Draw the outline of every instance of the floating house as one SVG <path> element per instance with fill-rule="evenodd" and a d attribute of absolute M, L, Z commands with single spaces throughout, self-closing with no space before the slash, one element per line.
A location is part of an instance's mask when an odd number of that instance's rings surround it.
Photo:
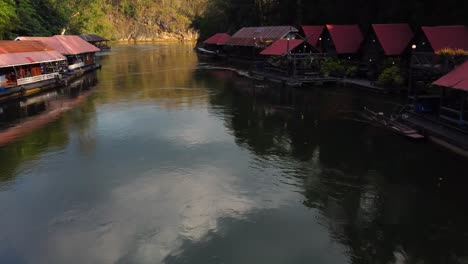
<path fill-rule="evenodd" d="M 216 59 L 217 58 L 225 57 L 224 44 L 232 37 L 228 34 L 224 33 L 217 33 L 204 41 L 203 46 L 199 47 L 196 48 L 197 54 L 205 57 L 212 58 Z"/>
<path fill-rule="evenodd" d="M 68 67 L 67 66 L 65 57 L 51 47 L 39 41 L 23 41 L 19 42 L 15 41 L 0 41 L 0 85 L 2 89 L 38 83 L 52 80 L 59 77 L 60 72 Z"/>
<path fill-rule="evenodd" d="M 95 34 L 80 34 L 79 37 L 91 44 L 100 49 L 101 52 L 108 51 L 110 51 L 111 48 L 110 47 L 108 44 L 109 40 L 105 38 Z"/>
<path fill-rule="evenodd" d="M 433 84 L 441 87 L 442 89 L 441 102 L 439 114 L 443 119 L 459 125 L 466 126 L 468 123 L 468 61 L 467 61 L 456 68 L 433 83 Z"/>
<path fill-rule="evenodd" d="M 367 36 L 363 46 L 362 55 L 362 60 L 367 69 L 369 79 L 375 80 L 385 67 L 387 67 L 386 63 L 398 64 L 398 66 L 402 67 L 406 64 L 404 58 L 408 57 L 411 51 L 411 42 L 414 37 L 414 33 L 408 24 L 373 24 L 370 31 Z M 403 63 L 401 60 L 403 57 Z"/>
<path fill-rule="evenodd" d="M 229 56 L 250 59 L 254 58 L 263 50 L 274 42 L 280 39 L 295 39 L 298 32 L 298 30 L 291 26 L 273 26 L 269 27 L 244 27 L 234 34 L 230 39 L 225 42 L 225 48 Z"/>
<path fill-rule="evenodd" d="M 70 35 L 58 35 L 51 37 L 19 37 L 15 39 L 19 41 L 29 40 L 33 40 L 40 41 L 56 50 L 67 58 L 68 68 L 71 71 L 79 69 L 85 70 L 85 71 L 94 69 L 97 67 L 95 61 L 95 53 L 101 50 L 90 44 L 78 36 Z"/>
<path fill-rule="evenodd" d="M 206 49 L 212 51 L 222 50 L 222 48 L 231 37 L 229 34 L 223 33 L 218 33 L 214 35 L 207 39 L 203 42 L 205 50 Z"/>

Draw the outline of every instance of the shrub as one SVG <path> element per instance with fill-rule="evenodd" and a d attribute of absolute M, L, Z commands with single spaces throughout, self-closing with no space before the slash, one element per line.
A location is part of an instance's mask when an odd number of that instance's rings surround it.
<path fill-rule="evenodd" d="M 346 69 L 342 62 L 337 59 L 328 59 L 324 60 L 321 66 L 321 70 L 320 71 L 322 75 L 326 77 L 331 76 L 341 76 L 345 74 L 346 73 Z"/>
<path fill-rule="evenodd" d="M 440 50 L 435 54 L 443 56 L 445 55 L 448 56 L 468 56 L 468 51 L 463 49 L 457 49 L 445 48 Z"/>
<path fill-rule="evenodd" d="M 396 66 L 392 66 L 385 68 L 378 78 L 378 84 L 385 87 L 390 87 L 399 86 L 403 85 L 403 79 L 401 75 L 400 68 Z"/>
<path fill-rule="evenodd" d="M 326 58 L 322 63 L 320 70 L 321 74 L 326 77 L 330 76 L 343 77 L 350 77 L 355 76 L 358 70 L 358 67 L 350 64 L 346 61 L 344 61 L 334 58 Z"/>

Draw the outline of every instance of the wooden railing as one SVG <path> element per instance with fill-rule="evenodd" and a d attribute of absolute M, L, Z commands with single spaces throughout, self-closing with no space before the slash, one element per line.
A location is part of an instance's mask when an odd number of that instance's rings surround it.
<path fill-rule="evenodd" d="M 48 74 L 44 74 L 36 76 L 23 78 L 17 79 L 17 85 L 23 85 L 38 82 L 52 79 L 57 78 L 55 77 L 59 75 L 59 73 L 52 73 Z"/>

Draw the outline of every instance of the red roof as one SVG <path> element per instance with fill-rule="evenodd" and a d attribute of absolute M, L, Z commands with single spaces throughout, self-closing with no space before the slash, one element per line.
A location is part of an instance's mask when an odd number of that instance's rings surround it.
<path fill-rule="evenodd" d="M 241 29 L 237 32 L 225 43 L 226 45 L 243 46 L 255 46 L 256 41 L 275 41 L 282 38 L 286 37 L 289 33 L 294 32 L 298 32 L 298 30 L 291 26 L 272 26 L 270 27 L 245 27 Z"/>
<path fill-rule="evenodd" d="M 372 26 L 375 33 L 386 55 L 401 55 L 410 43 L 414 36 L 413 32 L 408 24 L 373 24 Z"/>
<path fill-rule="evenodd" d="M 422 27 L 422 29 L 432 47 L 435 53 L 445 48 L 457 49 L 461 49 L 468 50 L 468 27 L 461 25 L 459 26 L 446 26 L 426 27 Z"/>
<path fill-rule="evenodd" d="M 325 28 L 325 26 L 302 26 L 302 28 L 305 34 L 305 38 L 306 38 L 308 43 L 312 45 L 313 47 L 317 48 L 317 46 L 319 39 L 323 32 Z"/>
<path fill-rule="evenodd" d="M 303 40 L 294 39 L 290 39 L 289 41 L 286 39 L 281 39 L 276 41 L 271 45 L 265 49 L 259 54 L 264 55 L 276 55 L 280 56 L 286 54 L 303 43 Z"/>
<path fill-rule="evenodd" d="M 362 33 L 358 25 L 327 25 L 327 28 L 335 45 L 336 51 L 339 54 L 348 54 L 357 53 L 359 50 L 364 38 Z"/>
<path fill-rule="evenodd" d="M 461 90 L 468 91 L 468 61 L 463 64 L 459 66 L 449 73 L 436 81 L 433 84 Z"/>
<path fill-rule="evenodd" d="M 65 60 L 66 58 L 59 53 L 50 47 L 41 42 L 37 41 L 26 41 L 22 42 L 16 41 L 0 41 L 0 67 L 7 67 L 40 63 L 56 61 Z"/>
<path fill-rule="evenodd" d="M 217 33 L 203 42 L 205 44 L 223 45 L 232 37 L 228 34 L 224 33 Z"/>
<path fill-rule="evenodd" d="M 42 42 L 53 48 L 59 52 L 64 55 L 75 55 L 79 54 L 96 52 L 101 51 L 91 44 L 84 40 L 78 36 L 72 35 L 57 35 L 52 37 L 18 37 L 17 40 L 37 40 Z"/>

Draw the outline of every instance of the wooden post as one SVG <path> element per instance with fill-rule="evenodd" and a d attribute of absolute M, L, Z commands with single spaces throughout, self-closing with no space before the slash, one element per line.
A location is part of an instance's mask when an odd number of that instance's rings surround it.
<path fill-rule="evenodd" d="M 463 117 L 465 105 L 465 102 L 467 98 L 467 94 L 466 91 L 463 91 L 462 94 L 462 101 L 460 115 L 460 124 L 463 124 L 464 120 Z"/>

